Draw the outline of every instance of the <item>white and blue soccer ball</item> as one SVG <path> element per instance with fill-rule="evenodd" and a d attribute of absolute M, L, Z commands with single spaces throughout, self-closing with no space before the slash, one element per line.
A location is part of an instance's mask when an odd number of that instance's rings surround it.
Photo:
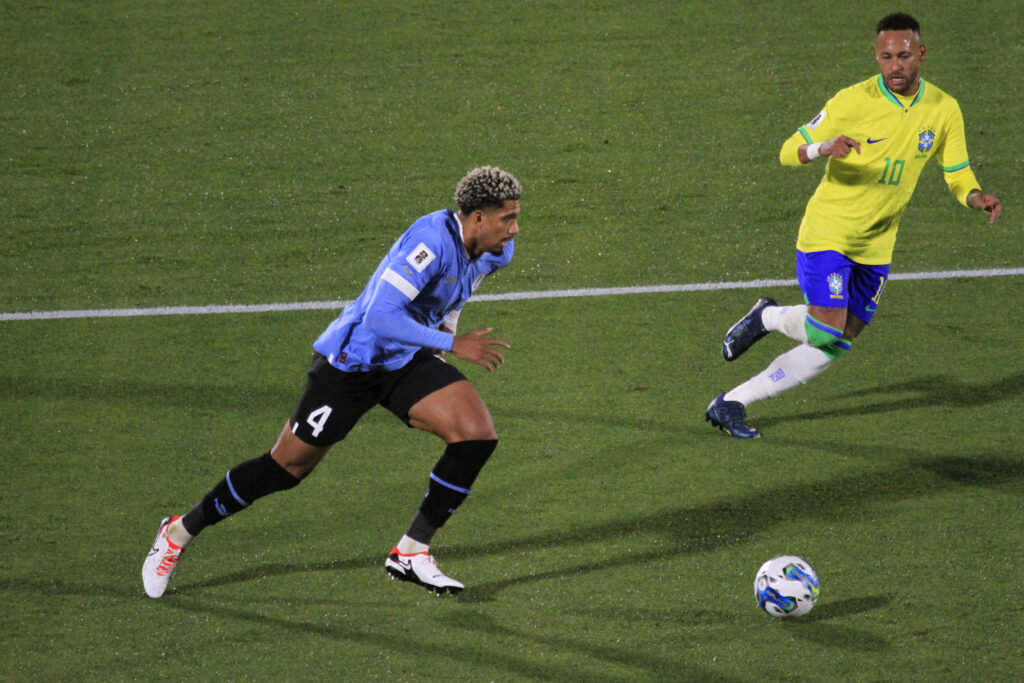
<path fill-rule="evenodd" d="M 757 572 L 754 583 L 754 593 L 758 606 L 773 618 L 794 618 L 806 614 L 813 608 L 820 594 L 820 586 L 817 574 L 808 562 L 798 556 L 786 555 L 771 559 L 764 563 Z"/>

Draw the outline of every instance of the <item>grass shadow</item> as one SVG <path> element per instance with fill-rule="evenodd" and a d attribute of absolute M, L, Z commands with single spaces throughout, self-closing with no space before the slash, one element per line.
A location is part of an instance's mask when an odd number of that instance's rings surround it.
<path fill-rule="evenodd" d="M 805 616 L 801 621 L 808 622 L 820 621 L 840 618 L 855 614 L 858 614 L 886 607 L 892 601 L 890 596 L 865 596 L 856 598 L 849 598 L 838 601 L 826 601 L 820 605 L 816 605 L 814 610 L 810 614 Z"/>
<path fill-rule="evenodd" d="M 890 648 L 889 642 L 878 636 L 843 624 L 831 623 L 835 620 L 848 616 L 885 608 L 892 600 L 887 596 L 864 596 L 837 601 L 826 601 L 816 606 L 811 613 L 797 620 L 787 621 L 786 625 L 794 635 L 821 645 L 861 652 L 883 652 Z"/>
<path fill-rule="evenodd" d="M 816 409 L 786 416 L 758 418 L 758 426 L 772 426 L 785 423 L 825 418 L 864 416 L 935 407 L 969 408 L 988 405 L 1012 399 L 1024 394 L 1024 372 L 1019 372 L 987 385 L 972 384 L 942 376 L 937 376 L 849 391 L 829 398 L 830 402 L 849 398 L 874 397 L 888 397 L 865 405 Z"/>
<path fill-rule="evenodd" d="M 308 621 L 264 614 L 253 608 L 226 607 L 189 600 L 169 600 L 170 606 L 188 613 L 212 616 L 234 621 L 246 621 L 280 632 L 364 644 L 376 650 L 394 650 L 430 661 L 442 655 L 453 665 L 448 675 L 460 669 L 460 663 L 504 671 L 510 675 L 539 680 L 578 680 L 580 676 L 578 665 L 573 661 L 539 660 L 527 654 L 520 656 L 514 652 L 491 648 L 485 654 L 472 647 L 461 647 L 459 642 L 438 642 L 437 638 L 412 638 L 404 631 L 391 632 L 380 628 L 360 614 L 351 619 Z M 687 665 L 628 649 L 600 647 L 562 637 L 534 637 L 500 625 L 497 620 L 480 613 L 470 614 L 454 612 L 446 616 L 445 624 L 458 628 L 485 632 L 490 637 L 510 637 L 532 640 L 538 644 L 573 652 L 592 660 L 631 667 L 652 676 L 707 681 L 737 681 L 742 679 L 724 676 L 694 665 Z M 622 681 L 622 675 L 610 673 L 605 676 L 588 675 L 588 680 Z"/>
<path fill-rule="evenodd" d="M 651 550 L 606 556 L 602 559 L 563 564 L 540 572 L 524 573 L 504 579 L 473 585 L 458 597 L 459 601 L 480 603 L 494 600 L 499 593 L 515 586 L 627 566 L 649 564 L 690 553 L 706 553 L 750 540 L 775 525 L 796 519 L 835 514 L 838 508 L 862 504 L 879 499 L 892 500 L 928 495 L 960 486 L 974 486 L 980 482 L 1018 487 L 1024 476 L 1024 465 L 992 455 L 929 457 L 903 453 L 904 464 L 898 467 L 810 484 L 800 483 L 700 505 L 658 510 L 644 515 L 607 521 L 583 527 L 556 528 L 517 538 L 502 538 L 484 544 L 447 546 L 444 557 L 456 559 L 525 552 L 583 544 L 619 541 L 632 535 L 657 536 L 661 542 L 639 544 Z M 366 569 L 382 569 L 381 555 L 316 563 L 264 565 L 200 581 L 178 583 L 172 590 L 183 593 L 272 576 L 318 571 Z"/>

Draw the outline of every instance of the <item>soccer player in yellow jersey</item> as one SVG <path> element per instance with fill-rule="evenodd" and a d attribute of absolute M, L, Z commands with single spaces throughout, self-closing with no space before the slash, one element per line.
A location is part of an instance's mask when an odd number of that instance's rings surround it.
<path fill-rule="evenodd" d="M 808 203 L 798 232 L 796 270 L 806 305 L 780 306 L 771 298 L 763 298 L 726 333 L 722 355 L 730 362 L 771 331 L 778 331 L 800 343 L 774 360 L 764 371 L 711 402 L 705 418 L 734 437 L 755 438 L 761 433 L 746 424 L 746 405 L 775 396 L 812 379 L 849 350 L 852 342 L 870 323 L 887 280 L 899 221 L 926 163 L 935 156 L 952 194 L 965 206 L 988 213 L 990 224 L 1000 216 L 1001 204 L 996 196 L 982 191 L 969 164 L 962 115 L 956 100 L 918 75 L 926 54 L 917 20 L 904 13 L 886 15 L 876 26 L 875 55 L 881 74 L 838 92 L 818 115 L 784 143 L 779 156 L 782 165 L 797 166 L 827 157 L 824 177 Z"/>

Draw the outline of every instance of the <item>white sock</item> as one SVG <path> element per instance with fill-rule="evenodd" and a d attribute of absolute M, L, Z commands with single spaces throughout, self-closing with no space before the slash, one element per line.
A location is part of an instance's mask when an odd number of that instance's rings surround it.
<path fill-rule="evenodd" d="M 180 518 L 168 525 L 167 532 L 167 536 L 172 543 L 181 547 L 185 547 L 194 537 L 185 530 Z"/>
<path fill-rule="evenodd" d="M 765 370 L 725 394 L 725 399 L 738 401 L 746 406 L 760 400 L 777 396 L 816 377 L 828 367 L 831 361 L 827 355 L 818 348 L 805 344 L 801 344 L 773 360 Z"/>
<path fill-rule="evenodd" d="M 429 545 L 418 542 L 406 535 L 403 536 L 396 546 L 398 552 L 404 555 L 411 555 L 429 551 Z"/>
<path fill-rule="evenodd" d="M 792 339 L 804 344 L 808 342 L 805 325 L 807 310 L 807 305 L 798 305 L 794 306 L 768 307 L 762 311 L 762 323 L 767 330 L 780 332 Z"/>

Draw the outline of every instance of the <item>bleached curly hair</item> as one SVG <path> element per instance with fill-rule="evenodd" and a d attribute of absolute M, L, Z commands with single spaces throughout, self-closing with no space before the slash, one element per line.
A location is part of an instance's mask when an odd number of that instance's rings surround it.
<path fill-rule="evenodd" d="M 520 182 L 509 173 L 497 167 L 483 166 L 469 171 L 466 176 L 461 179 L 456 188 L 454 198 L 457 205 L 462 213 L 467 214 L 482 208 L 501 207 L 505 201 L 521 199 L 522 189 Z"/>

